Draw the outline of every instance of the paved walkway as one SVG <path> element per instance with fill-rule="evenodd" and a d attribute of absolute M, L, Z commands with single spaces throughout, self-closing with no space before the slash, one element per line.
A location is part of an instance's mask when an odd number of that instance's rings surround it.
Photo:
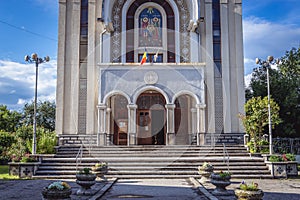
<path fill-rule="evenodd" d="M 123 179 L 125 180 L 118 180 L 112 187 L 101 199 L 106 200 L 129 199 L 127 200 L 139 199 L 143 199 L 148 200 L 146 199 L 169 200 L 191 200 L 195 199 L 200 200 L 206 200 L 208 199 L 195 188 L 193 186 L 187 179 L 143 179 L 129 180 Z"/>
<path fill-rule="evenodd" d="M 189 179 L 123 179 L 125 180 L 120 179 L 113 184 L 110 188 L 111 180 L 106 184 L 99 182 L 94 189 L 98 191 L 97 195 L 92 198 L 88 197 L 79 197 L 75 195 L 79 187 L 75 182 L 75 180 L 68 180 L 67 182 L 71 185 L 73 192 L 71 199 L 74 200 L 101 199 L 111 200 L 118 199 L 124 199 L 128 200 L 133 199 L 167 199 L 178 199 L 182 200 L 189 199 L 198 199 L 202 200 L 209 199 L 199 190 L 193 186 Z M 53 180 L 14 180 L 10 181 L 0 180 L 0 200 L 37 200 L 42 199 L 41 192 L 43 188 L 50 184 Z M 253 181 L 259 184 L 259 187 L 265 192 L 264 200 L 300 200 L 300 177 L 297 179 L 261 179 L 245 180 L 249 183 Z M 242 180 L 237 179 L 233 179 L 231 185 L 227 187 L 233 194 L 233 189 L 239 186 L 239 185 Z M 235 200 L 234 196 L 224 198 L 222 197 L 216 197 L 220 200 L 225 199 Z M 204 187 L 211 192 L 214 187 L 208 184 Z M 104 191 L 108 191 L 104 195 L 100 198 Z"/>

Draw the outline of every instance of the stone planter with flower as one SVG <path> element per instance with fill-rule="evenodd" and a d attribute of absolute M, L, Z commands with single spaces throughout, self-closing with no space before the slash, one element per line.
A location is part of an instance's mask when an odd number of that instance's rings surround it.
<path fill-rule="evenodd" d="M 264 194 L 262 190 L 258 188 L 258 184 L 256 183 L 247 184 L 243 181 L 240 185 L 238 189 L 237 187 L 234 191 L 235 195 L 236 196 L 238 200 L 261 200 L 263 198 Z"/>
<path fill-rule="evenodd" d="M 108 164 L 106 162 L 102 162 L 100 163 L 96 163 L 92 168 L 92 173 L 94 174 L 102 180 L 106 180 L 107 179 L 103 176 L 106 174 L 107 174 L 108 170 Z"/>
<path fill-rule="evenodd" d="M 271 172 L 271 175 L 275 178 L 286 178 L 292 176 L 297 176 L 298 174 L 297 164 L 299 164 L 294 160 L 296 160 L 295 155 L 291 154 L 284 154 L 282 155 L 273 155 L 269 156 L 265 162 Z"/>
<path fill-rule="evenodd" d="M 96 175 L 92 173 L 90 168 L 85 168 L 81 170 L 76 175 L 76 183 L 82 187 L 77 191 L 77 195 L 92 195 L 94 194 L 92 190 L 90 190 L 92 186 L 96 183 L 95 178 L 96 180 Z"/>
<path fill-rule="evenodd" d="M 198 167 L 198 174 L 201 175 L 201 179 L 199 181 L 202 183 L 206 183 L 208 180 L 210 176 L 213 172 L 213 168 L 214 169 L 212 165 L 206 162 L 204 162 L 203 165 Z"/>
<path fill-rule="evenodd" d="M 210 177 L 211 178 L 210 182 L 217 187 L 213 190 L 212 194 L 219 196 L 227 196 L 231 194 L 225 188 L 231 184 L 230 178 L 231 180 L 231 173 L 229 172 L 225 172 L 221 171 L 220 173 L 212 173 Z"/>
<path fill-rule="evenodd" d="M 52 183 L 48 186 L 44 188 L 43 187 L 42 193 L 43 199 L 46 200 L 52 200 L 57 199 L 55 200 L 62 199 L 60 200 L 66 199 L 64 200 L 71 199 L 70 196 L 72 193 L 72 192 L 71 188 L 69 184 L 65 182 L 58 181 Z"/>
<path fill-rule="evenodd" d="M 19 161 L 19 162 L 14 161 L 8 163 L 9 167 L 9 174 L 12 175 L 19 176 L 19 178 L 32 178 L 33 174 L 34 176 L 38 168 L 41 163 L 37 160 L 37 158 L 29 154 L 25 154 Z"/>

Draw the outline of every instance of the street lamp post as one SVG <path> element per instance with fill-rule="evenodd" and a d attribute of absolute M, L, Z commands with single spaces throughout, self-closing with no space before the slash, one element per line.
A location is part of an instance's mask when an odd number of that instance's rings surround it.
<path fill-rule="evenodd" d="M 38 68 L 39 64 L 46 62 L 47 62 L 50 60 L 49 56 L 47 56 L 43 58 L 39 58 L 37 54 L 35 53 L 34 52 L 31 56 L 27 55 L 25 57 L 25 61 L 28 62 L 35 63 L 36 70 L 35 79 L 35 91 L 34 104 L 34 108 L 33 125 L 33 134 L 32 149 L 32 153 L 33 155 L 36 154 L 36 121 L 37 103 L 37 94 L 38 76 Z"/>
<path fill-rule="evenodd" d="M 267 70 L 267 93 L 268 99 L 268 115 L 269 139 L 269 153 L 272 154 L 273 154 L 272 134 L 272 128 L 271 113 L 270 96 L 270 88 L 269 73 L 269 69 L 271 64 L 275 64 L 278 63 L 278 60 L 274 61 L 274 57 L 272 56 L 268 56 L 266 61 L 262 61 L 261 59 L 257 58 L 256 59 L 256 64 L 259 64 L 265 66 Z"/>

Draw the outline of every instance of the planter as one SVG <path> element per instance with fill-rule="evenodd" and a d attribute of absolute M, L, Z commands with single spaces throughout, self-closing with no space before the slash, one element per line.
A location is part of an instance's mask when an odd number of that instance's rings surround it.
<path fill-rule="evenodd" d="M 225 188 L 231 184 L 230 180 L 231 176 L 229 175 L 225 177 L 223 177 L 218 174 L 212 173 L 210 177 L 211 178 L 210 183 L 217 187 L 213 190 L 212 194 L 218 196 L 227 196 L 231 195 Z"/>
<path fill-rule="evenodd" d="M 76 183 L 82 187 L 77 191 L 77 195 L 91 195 L 95 193 L 91 191 L 91 186 L 92 186 L 96 183 L 95 178 L 96 180 L 96 175 L 94 174 L 76 174 Z"/>
<path fill-rule="evenodd" d="M 9 175 L 19 176 L 19 178 L 32 178 L 33 174 L 34 176 L 38 168 L 41 163 L 39 162 L 29 162 L 25 163 L 19 162 L 10 162 L 9 164 L 8 162 L 9 168 Z"/>
<path fill-rule="evenodd" d="M 275 162 L 265 161 L 268 167 L 271 172 L 271 175 L 275 178 L 286 178 L 292 176 L 297 176 L 298 174 L 297 166 L 297 162 L 296 161 L 282 162 Z"/>
<path fill-rule="evenodd" d="M 70 196 L 72 194 L 72 190 L 71 189 L 57 190 L 50 190 L 46 188 L 45 187 L 42 191 L 42 195 L 44 200 L 60 200 L 58 199 L 62 200 L 65 199 L 65 200 L 69 199 L 67 200 L 71 199 Z"/>
<path fill-rule="evenodd" d="M 104 167 L 92 167 L 92 173 L 96 175 L 96 176 L 102 180 L 107 180 L 104 175 L 107 174 L 108 170 L 108 167 L 106 166 L 102 166 Z"/>
<path fill-rule="evenodd" d="M 254 191 L 242 190 L 238 188 L 234 190 L 235 196 L 236 196 L 238 200 L 260 200 L 262 199 L 264 195 L 263 191 L 259 189 L 260 190 Z"/>
<path fill-rule="evenodd" d="M 211 175 L 213 171 L 213 168 L 211 167 L 209 168 L 199 168 L 198 174 L 201 175 L 201 179 L 199 180 L 201 183 L 205 183 L 208 182 L 209 178 Z"/>

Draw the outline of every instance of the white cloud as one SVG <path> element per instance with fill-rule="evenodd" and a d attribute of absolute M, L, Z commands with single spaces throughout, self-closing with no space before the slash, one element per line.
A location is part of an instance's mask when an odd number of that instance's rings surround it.
<path fill-rule="evenodd" d="M 256 66 L 254 61 L 257 56 L 262 59 L 266 59 L 268 55 L 272 55 L 279 58 L 284 56 L 285 52 L 289 50 L 293 47 L 299 47 L 300 41 L 299 34 L 300 36 L 300 27 L 293 24 L 281 24 L 268 21 L 258 18 L 254 17 L 250 17 L 243 20 L 244 37 L 245 61 L 244 59 L 245 67 L 245 73 L 247 74 L 251 72 Z"/>
<path fill-rule="evenodd" d="M 17 109 L 22 108 L 24 104 L 28 102 L 33 101 L 34 97 L 35 81 L 35 64 L 31 63 L 25 64 L 9 61 L 0 60 L 0 104 L 5 104 L 11 109 Z M 43 100 L 55 101 L 56 85 L 56 61 L 51 61 L 48 63 L 44 63 L 39 65 L 38 72 L 38 100 L 45 101 Z"/>

